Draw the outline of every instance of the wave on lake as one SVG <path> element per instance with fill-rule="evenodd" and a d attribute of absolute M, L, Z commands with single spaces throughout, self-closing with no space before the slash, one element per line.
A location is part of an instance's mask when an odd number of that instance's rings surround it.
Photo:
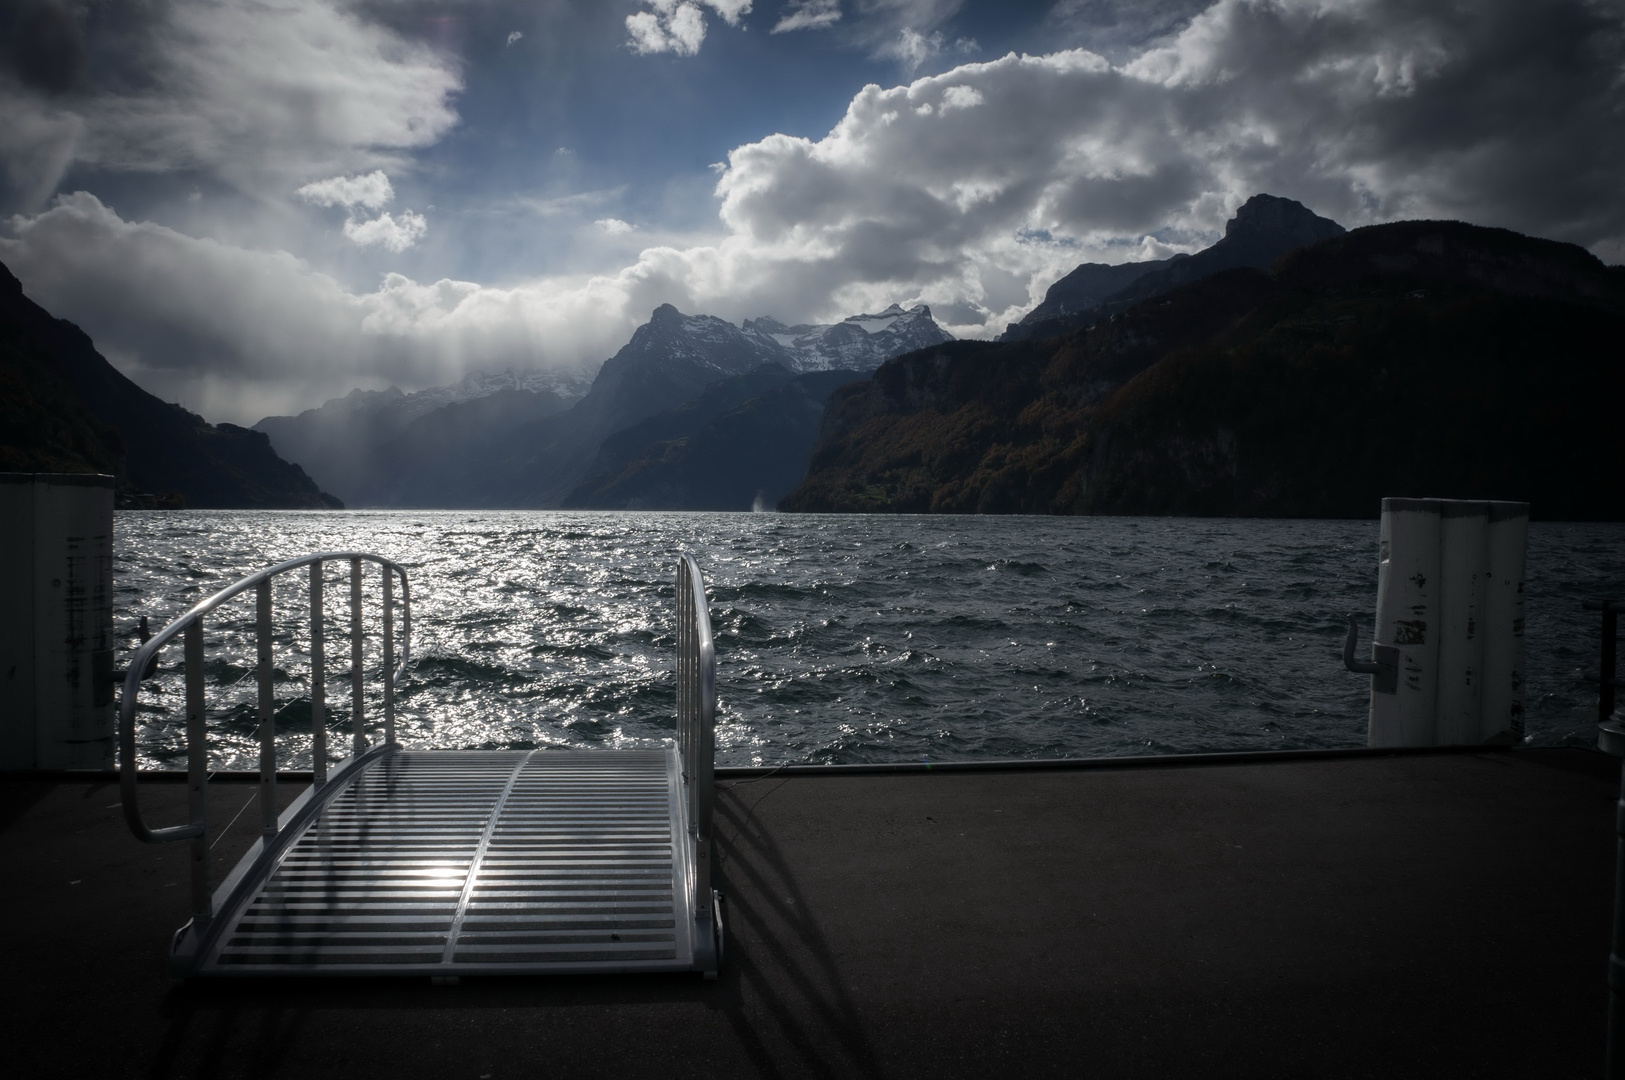
<path fill-rule="evenodd" d="M 131 511 L 117 514 L 115 529 L 116 628 L 126 649 L 141 614 L 156 628 L 241 575 L 316 550 L 374 550 L 408 567 L 413 597 L 413 660 L 398 690 L 398 738 L 420 748 L 647 747 L 675 737 L 672 612 L 675 553 L 692 553 L 706 574 L 718 652 L 719 764 L 831 763 L 1062 757 L 1357 746 L 1365 742 L 1367 681 L 1341 669 L 1346 613 L 1358 612 L 1368 641 L 1376 587 L 1377 521 L 1103 518 L 826 516 L 708 513 Z M 1538 745 L 1594 745 L 1597 616 L 1579 610 L 1582 597 L 1625 591 L 1625 525 L 1538 523 L 1531 525 L 1526 630 L 1527 739 Z M 222 608 L 206 636 L 213 765 L 252 769 L 257 761 L 251 595 Z M 307 585 L 303 573 L 277 580 L 275 656 L 279 766 L 310 767 Z M 138 737 L 144 767 L 180 768 L 185 753 L 177 645 L 143 696 Z M 347 747 L 347 565 L 328 568 L 330 748 Z M 376 576 L 368 577 L 368 609 L 375 611 Z"/>

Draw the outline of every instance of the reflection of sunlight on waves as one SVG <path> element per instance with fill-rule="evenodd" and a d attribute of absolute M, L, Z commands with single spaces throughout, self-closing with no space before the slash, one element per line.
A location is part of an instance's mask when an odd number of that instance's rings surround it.
<path fill-rule="evenodd" d="M 414 661 L 399 689 L 400 738 L 418 747 L 653 747 L 674 736 L 671 614 L 674 553 L 692 551 L 708 575 L 719 660 L 718 758 L 725 763 L 1026 757 L 1352 745 L 1364 740 L 1365 691 L 1339 664 L 1344 612 L 1371 612 L 1375 594 L 1375 523 L 1127 519 L 956 518 L 511 512 L 121 512 L 116 523 L 115 604 L 121 635 L 144 613 L 160 626 L 224 584 L 277 560 L 320 549 L 377 550 L 410 568 L 414 603 Z M 1578 662 L 1557 655 L 1586 630 L 1541 631 L 1540 619 L 1568 619 L 1566 600 L 1625 578 L 1625 529 L 1535 524 L 1532 533 L 1530 581 L 1546 559 L 1565 594 L 1531 593 L 1528 637 L 1531 726 L 1538 739 L 1582 739 L 1594 699 L 1567 674 Z M 224 610 L 209 624 L 208 672 L 216 767 L 253 768 L 256 758 L 251 600 Z M 291 768 L 309 767 L 308 634 L 304 579 L 279 581 L 275 598 L 279 760 Z M 178 647 L 143 698 L 139 739 L 145 764 L 175 768 L 184 760 Z M 330 746 L 348 746 L 347 567 L 328 569 Z M 376 578 L 367 577 L 369 632 L 376 635 Z"/>

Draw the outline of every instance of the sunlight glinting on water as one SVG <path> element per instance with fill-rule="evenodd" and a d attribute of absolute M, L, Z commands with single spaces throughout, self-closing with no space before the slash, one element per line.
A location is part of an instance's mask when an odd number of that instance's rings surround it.
<path fill-rule="evenodd" d="M 1363 745 L 1367 682 L 1341 670 L 1345 613 L 1360 612 L 1367 641 L 1376 588 L 1376 522 L 1075 518 L 820 516 L 741 513 L 398 512 L 120 512 L 115 525 L 115 627 L 126 650 L 143 613 L 155 629 L 234 580 L 274 562 L 319 550 L 371 550 L 405 566 L 412 580 L 412 661 L 398 689 L 398 738 L 409 746 L 447 748 L 654 746 L 674 737 L 673 578 L 676 552 L 693 553 L 706 575 L 719 657 L 717 759 L 724 764 L 1060 757 Z M 1596 619 L 1579 611 L 1579 599 L 1625 582 L 1625 526 L 1535 523 L 1531 530 L 1526 651 L 1528 732 L 1536 744 L 1587 744 L 1596 694 L 1581 674 L 1596 663 Z M 212 767 L 254 769 L 258 754 L 252 594 L 216 613 L 206 635 Z M 274 654 L 279 767 L 310 767 L 310 639 L 307 574 L 302 570 L 277 580 Z M 324 578 L 329 751 L 334 760 L 350 750 L 349 566 L 330 563 Z M 141 698 L 138 735 L 143 767 L 180 768 L 185 760 L 179 644 Z M 374 566 L 364 576 L 368 731 L 381 731 L 379 575 Z"/>

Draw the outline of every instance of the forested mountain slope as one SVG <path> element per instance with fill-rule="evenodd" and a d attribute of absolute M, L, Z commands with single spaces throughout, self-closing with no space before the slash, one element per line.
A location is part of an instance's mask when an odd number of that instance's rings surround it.
<path fill-rule="evenodd" d="M 1625 518 L 1625 428 L 1616 421 L 1625 386 L 1625 269 L 1607 267 L 1579 247 L 1453 222 L 1419 221 L 1363 228 L 1287 254 L 1270 271 L 1228 270 L 1147 301 L 1087 330 L 1051 339 L 937 347 L 891 360 L 867 383 L 842 388 L 830 398 L 807 479 L 780 504 L 790 510 L 1374 516 L 1384 495 L 1527 499 L 1544 518 Z"/>

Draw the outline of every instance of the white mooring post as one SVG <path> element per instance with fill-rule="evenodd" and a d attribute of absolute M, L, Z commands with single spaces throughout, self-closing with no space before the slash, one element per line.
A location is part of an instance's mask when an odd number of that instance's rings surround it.
<path fill-rule="evenodd" d="M 114 763 L 112 580 L 113 477 L 93 474 L 0 473 L 0 770 L 111 769 Z"/>
<path fill-rule="evenodd" d="M 1440 524 L 1436 500 L 1383 499 L 1375 644 L 1398 648 L 1398 678 L 1396 690 L 1386 693 L 1373 689 L 1369 726 L 1369 744 L 1376 747 L 1432 744 L 1434 740 L 1438 636 L 1430 630 L 1437 620 L 1440 556 Z"/>
<path fill-rule="evenodd" d="M 1523 573 L 1528 521 L 1527 503 L 1462 500 L 1386 498 L 1383 503 L 1374 655 L 1379 664 L 1358 667 L 1373 672 L 1368 744 L 1374 747 L 1514 743 L 1522 738 Z M 1379 672 L 1383 663 L 1398 667 L 1386 679 Z"/>
<path fill-rule="evenodd" d="M 1484 679 L 1481 697 L 1479 742 L 1509 741 L 1516 746 L 1524 737 L 1523 696 L 1524 666 L 1524 578 L 1529 518 L 1528 503 L 1495 501 L 1490 503 L 1487 526 L 1488 576 L 1482 607 L 1487 631 L 1484 638 Z"/>

